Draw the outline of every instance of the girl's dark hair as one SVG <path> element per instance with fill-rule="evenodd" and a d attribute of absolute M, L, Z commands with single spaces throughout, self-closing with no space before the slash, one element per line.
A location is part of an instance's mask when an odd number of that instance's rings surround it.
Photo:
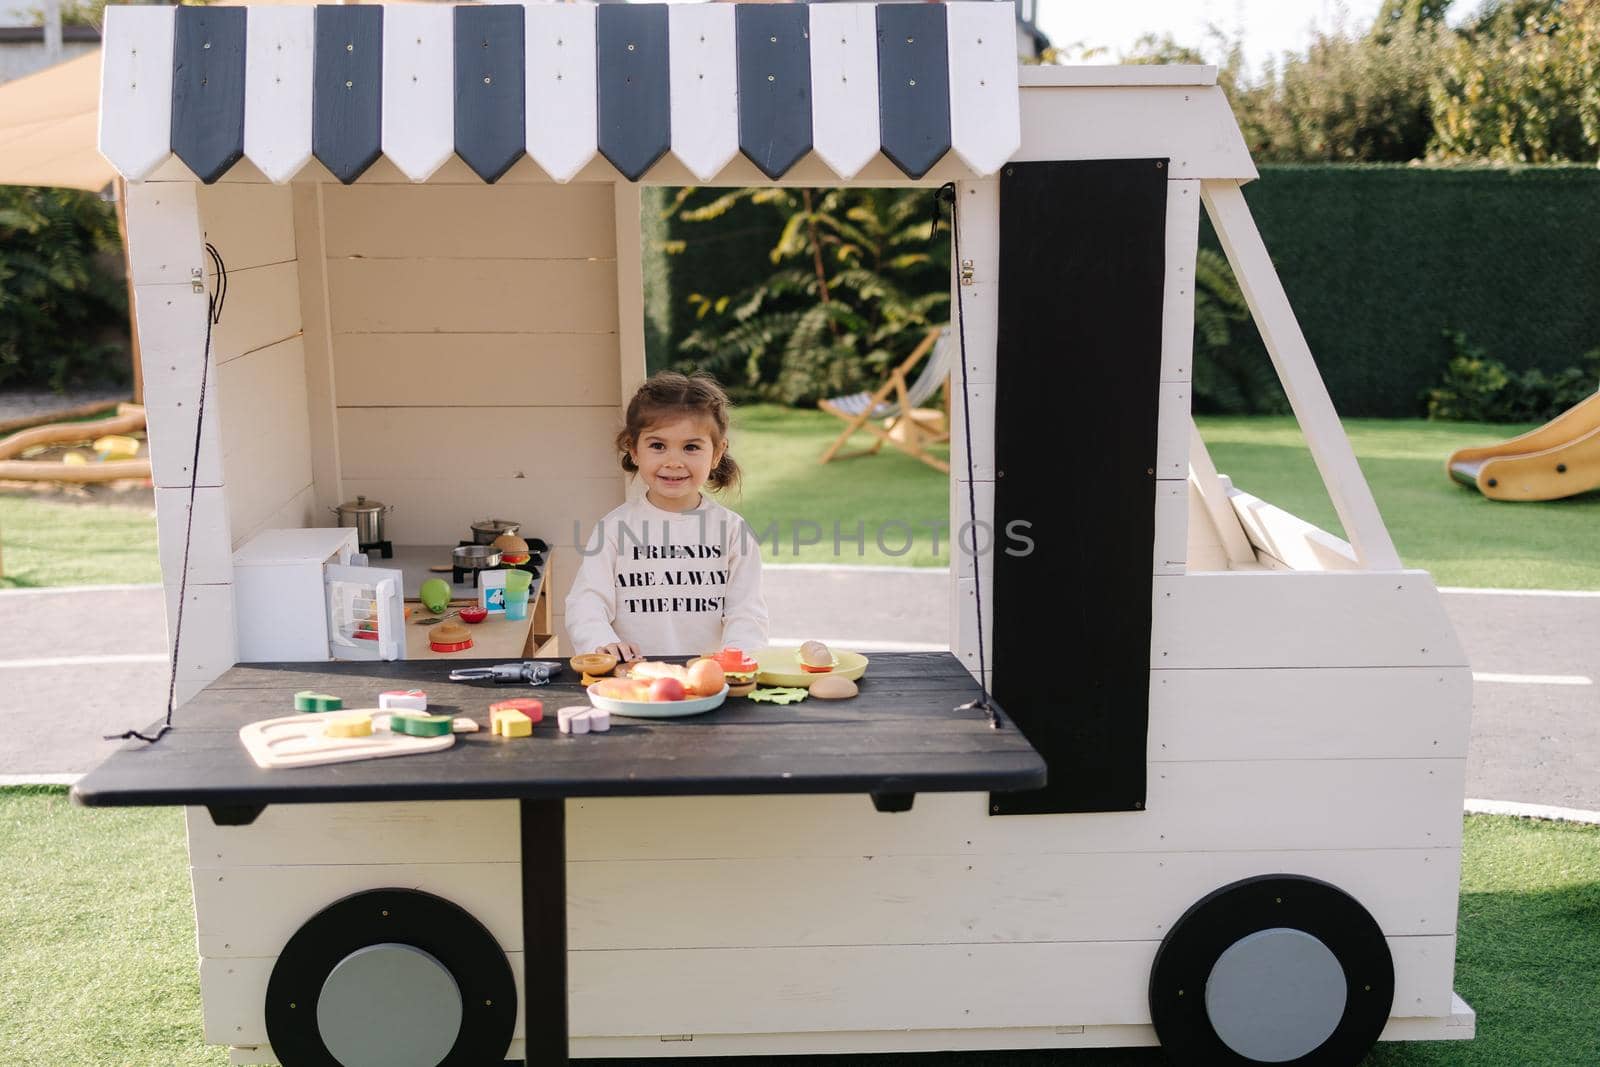
<path fill-rule="evenodd" d="M 631 474 L 639 472 L 629 453 L 647 427 L 682 416 L 701 416 L 710 419 L 715 428 L 713 447 L 724 445 L 728 438 L 730 401 L 719 383 L 706 372 L 697 371 L 689 375 L 663 370 L 653 375 L 640 386 L 628 404 L 624 428 L 616 438 L 623 470 Z M 734 488 L 739 484 L 741 473 L 729 450 L 724 450 L 722 457 L 710 473 L 707 484 L 714 489 Z"/>

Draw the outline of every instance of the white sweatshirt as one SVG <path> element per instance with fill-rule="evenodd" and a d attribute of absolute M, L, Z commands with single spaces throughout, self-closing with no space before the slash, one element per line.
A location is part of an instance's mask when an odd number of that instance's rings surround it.
<path fill-rule="evenodd" d="M 751 652 L 768 644 L 768 613 L 762 590 L 759 545 L 741 517 L 702 493 L 699 508 L 685 512 L 666 512 L 642 498 L 625 503 L 604 516 L 580 547 L 581 565 L 565 601 L 565 624 L 575 652 L 584 653 L 621 641 L 632 642 L 646 656 L 696 655 L 732 646 Z"/>

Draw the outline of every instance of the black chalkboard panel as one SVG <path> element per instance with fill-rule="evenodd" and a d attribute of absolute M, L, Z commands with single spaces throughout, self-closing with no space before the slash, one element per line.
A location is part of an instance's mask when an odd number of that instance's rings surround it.
<path fill-rule="evenodd" d="M 454 125 L 456 154 L 487 182 L 494 183 L 525 151 L 525 80 L 524 7 L 518 3 L 493 5 L 465 5 L 454 7 L 454 57 L 455 73 Z"/>
<path fill-rule="evenodd" d="M 382 52 L 383 8 L 379 5 L 343 6 L 324 4 L 316 6 L 313 70 L 313 153 L 342 183 L 353 183 L 381 155 Z"/>
<path fill-rule="evenodd" d="M 241 7 L 208 8 L 184 6 L 175 11 L 174 68 L 172 104 L 172 150 L 205 184 L 214 182 L 242 157 L 244 140 L 246 9 Z"/>
<path fill-rule="evenodd" d="M 1145 804 L 1157 433 L 1168 167 L 1163 159 L 1009 163 L 1001 174 L 998 360 L 995 423 L 995 527 L 997 535 L 992 596 L 994 696 L 1047 761 L 1049 784 L 1043 790 L 992 796 L 991 811 L 1002 814 L 1139 810 Z M 1017 522 L 1034 545 L 1026 554 L 1009 555 L 1007 529 Z"/>
<path fill-rule="evenodd" d="M 779 178 L 812 147 L 812 111 L 810 65 L 809 12 L 805 5 L 738 4 L 735 9 L 736 24 L 740 149 L 768 178 Z"/>

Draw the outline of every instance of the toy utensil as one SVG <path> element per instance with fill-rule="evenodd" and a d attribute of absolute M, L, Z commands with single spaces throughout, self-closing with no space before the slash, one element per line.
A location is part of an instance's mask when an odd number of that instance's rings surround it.
<path fill-rule="evenodd" d="M 453 681 L 488 681 L 498 684 L 513 684 L 524 681 L 534 686 L 547 684 L 562 668 L 560 662 L 524 661 L 520 663 L 499 664 L 487 667 L 462 668 L 451 671 L 449 678 Z"/>

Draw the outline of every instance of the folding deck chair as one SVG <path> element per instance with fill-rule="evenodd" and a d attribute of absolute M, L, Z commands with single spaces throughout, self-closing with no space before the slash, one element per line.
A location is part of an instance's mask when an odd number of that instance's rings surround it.
<path fill-rule="evenodd" d="M 863 392 L 819 401 L 819 407 L 845 421 L 847 426 L 821 457 L 820 463 L 877 453 L 886 442 L 944 473 L 949 473 L 949 464 L 924 450 L 925 446 L 950 440 L 947 402 L 944 429 L 937 431 L 928 430 L 918 423 L 913 414 L 948 379 L 953 349 L 948 325 L 931 330 L 907 358 L 891 371 L 887 380 L 874 392 Z M 839 451 L 854 433 L 864 428 L 878 439 L 868 448 L 844 453 Z M 915 382 L 907 386 L 909 373 L 926 354 L 927 360 Z M 882 427 L 872 420 L 887 420 Z"/>

